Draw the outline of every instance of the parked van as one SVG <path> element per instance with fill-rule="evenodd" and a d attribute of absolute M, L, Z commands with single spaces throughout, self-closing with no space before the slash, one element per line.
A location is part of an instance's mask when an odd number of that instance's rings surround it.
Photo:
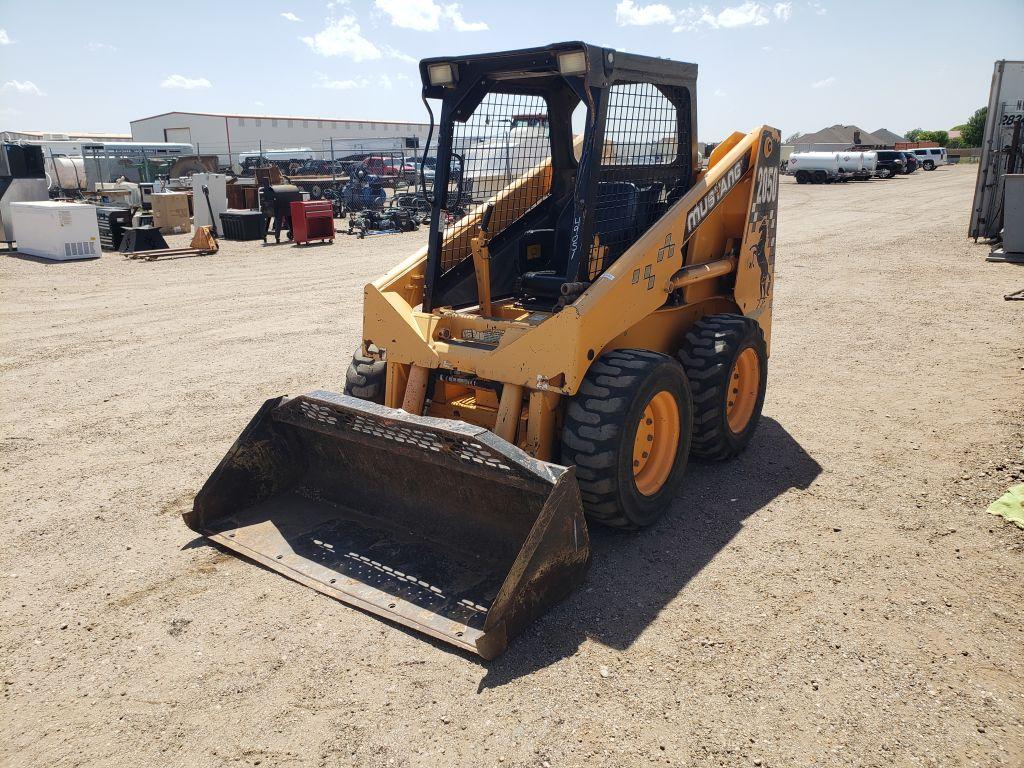
<path fill-rule="evenodd" d="M 938 166 L 948 164 L 946 148 L 941 147 L 931 147 L 927 148 L 916 148 L 907 151 L 913 154 L 917 159 L 922 168 L 927 171 L 932 171 Z"/>

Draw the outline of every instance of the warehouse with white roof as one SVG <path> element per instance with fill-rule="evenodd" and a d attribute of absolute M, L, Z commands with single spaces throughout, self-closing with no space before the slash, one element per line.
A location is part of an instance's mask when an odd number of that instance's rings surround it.
<path fill-rule="evenodd" d="M 429 128 L 428 123 L 313 117 L 185 112 L 175 111 L 138 119 L 130 122 L 132 140 L 138 142 L 180 142 L 192 144 L 199 154 L 218 155 L 222 164 L 235 164 L 240 153 L 302 147 L 329 155 L 330 139 L 340 140 L 394 138 L 406 139 L 405 146 L 410 149 L 422 147 L 426 140 Z"/>

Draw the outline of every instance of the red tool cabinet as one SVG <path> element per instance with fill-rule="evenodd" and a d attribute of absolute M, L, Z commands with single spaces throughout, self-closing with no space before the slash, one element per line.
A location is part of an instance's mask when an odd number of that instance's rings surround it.
<path fill-rule="evenodd" d="M 296 244 L 301 244 L 316 240 L 334 242 L 335 232 L 332 201 L 327 200 L 317 201 L 295 201 L 290 203 L 293 239 Z"/>

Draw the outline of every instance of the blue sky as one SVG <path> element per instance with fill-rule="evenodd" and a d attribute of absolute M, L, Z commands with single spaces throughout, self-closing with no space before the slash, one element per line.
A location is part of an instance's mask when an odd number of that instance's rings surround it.
<path fill-rule="evenodd" d="M 0 0 L 0 130 L 128 131 L 130 119 L 173 110 L 407 120 L 425 119 L 415 62 L 421 57 L 517 48 L 577 38 L 623 50 L 699 63 L 698 112 L 701 140 L 713 140 L 767 121 L 785 133 L 812 131 L 836 123 L 854 123 L 866 129 L 950 128 L 986 102 L 994 59 L 1024 59 L 1024 4 L 1021 0 L 917 3 L 817 0 L 693 4 L 636 0 L 528 0 L 450 3 L 443 0 L 281 0 L 277 2 L 179 1 L 166 4 L 109 0 L 100 3 Z"/>

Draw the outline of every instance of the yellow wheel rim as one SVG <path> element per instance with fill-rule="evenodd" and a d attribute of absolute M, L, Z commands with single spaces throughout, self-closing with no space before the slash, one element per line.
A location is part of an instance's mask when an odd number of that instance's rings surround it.
<path fill-rule="evenodd" d="M 680 438 L 680 423 L 678 405 L 670 392 L 662 391 L 653 396 L 645 408 L 638 425 L 634 442 L 633 461 L 634 481 L 638 491 L 645 496 L 652 496 L 661 489 L 674 466 Z"/>
<path fill-rule="evenodd" d="M 760 384 L 760 361 L 754 349 L 749 347 L 741 352 L 734 364 L 730 375 L 726 414 L 729 428 L 734 433 L 739 434 L 747 427 L 753 414 L 758 396 Z"/>

